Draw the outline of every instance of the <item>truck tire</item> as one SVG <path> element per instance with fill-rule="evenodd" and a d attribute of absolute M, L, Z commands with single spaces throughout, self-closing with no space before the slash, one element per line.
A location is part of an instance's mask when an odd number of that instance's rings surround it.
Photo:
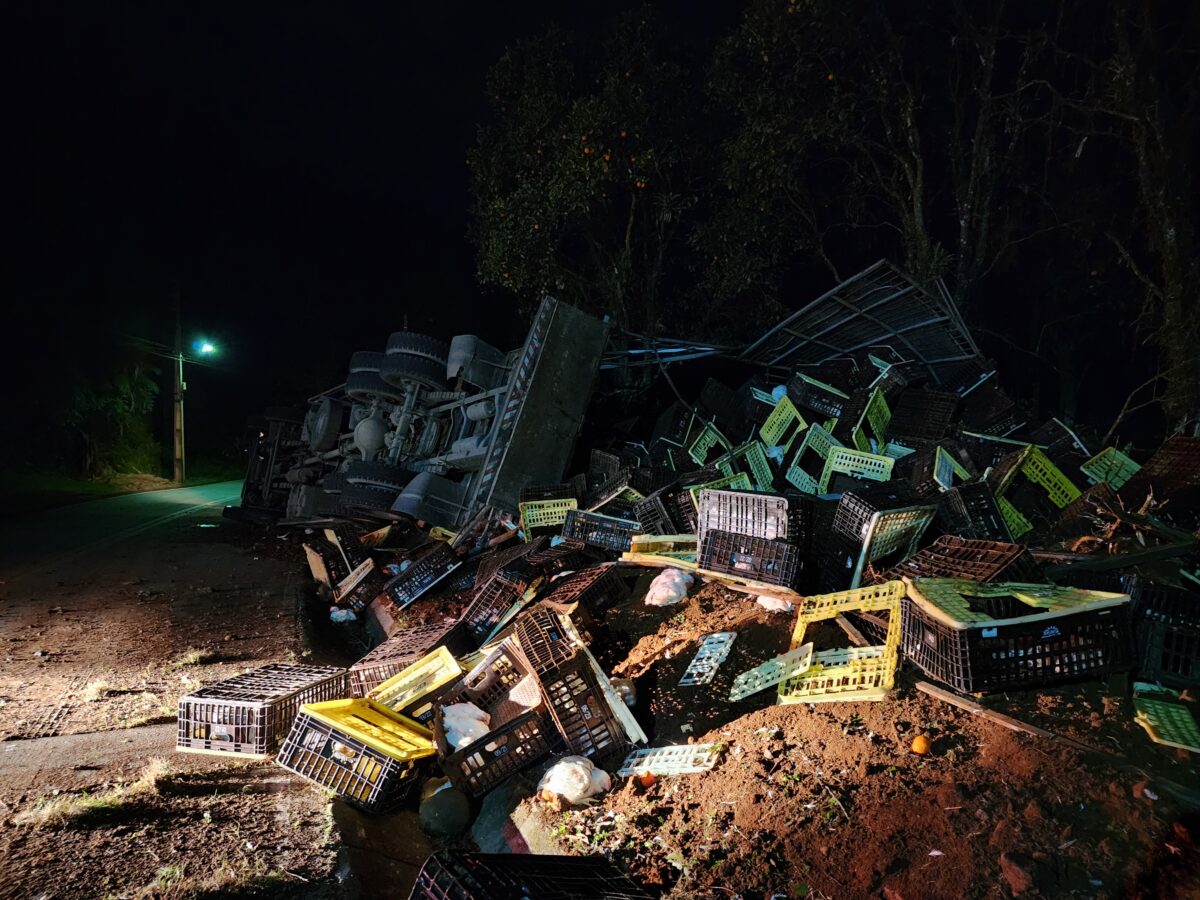
<path fill-rule="evenodd" d="M 445 362 L 405 353 L 395 353 L 385 357 L 379 373 L 380 377 L 390 384 L 399 386 L 410 380 L 433 390 L 444 390 L 447 384 Z"/>
<path fill-rule="evenodd" d="M 361 372 L 378 372 L 384 358 L 384 354 L 373 351 L 359 351 L 352 354 L 349 366 L 348 371 L 352 373 Z"/>
<path fill-rule="evenodd" d="M 317 515 L 319 500 L 324 495 L 313 485 L 296 485 L 289 495 L 287 506 L 287 517 L 293 519 L 300 519 L 311 518 Z"/>
<path fill-rule="evenodd" d="M 395 332 L 389 337 L 386 348 L 386 355 L 402 354 L 426 358 L 439 363 L 444 371 L 449 353 L 449 347 L 447 343 L 426 335 L 405 331 Z"/>
<path fill-rule="evenodd" d="M 337 471 L 327 475 L 318 482 L 318 486 L 321 492 L 329 494 L 340 494 L 345 485 L 345 477 L 343 472 Z"/>
<path fill-rule="evenodd" d="M 359 484 L 373 486 L 398 492 L 403 489 L 412 478 L 412 474 L 387 463 L 374 461 L 353 460 L 348 463 L 345 474 L 347 484 Z"/>
<path fill-rule="evenodd" d="M 349 373 L 345 385 L 345 390 L 348 396 L 355 400 L 368 403 L 373 397 L 379 397 L 396 402 L 403 399 L 403 389 L 395 387 L 382 379 L 378 372 L 366 371 L 358 371 Z"/>
<path fill-rule="evenodd" d="M 348 483 L 340 496 L 342 507 L 349 509 L 359 509 L 375 511 L 389 511 L 398 493 L 396 490 L 363 484 L 352 484 Z"/>
<path fill-rule="evenodd" d="M 345 405 L 329 397 L 321 397 L 310 411 L 309 447 L 314 452 L 326 452 L 335 448 L 340 435 L 346 412 Z"/>

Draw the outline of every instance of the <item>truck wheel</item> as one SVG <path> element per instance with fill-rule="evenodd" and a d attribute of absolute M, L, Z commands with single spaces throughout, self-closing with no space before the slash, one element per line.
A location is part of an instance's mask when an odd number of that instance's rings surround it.
<path fill-rule="evenodd" d="M 396 402 L 403 399 L 403 390 L 395 387 L 382 379 L 378 372 L 366 371 L 358 371 L 349 373 L 345 385 L 345 391 L 352 399 L 368 403 L 374 397 L 379 397 Z"/>
<path fill-rule="evenodd" d="M 363 484 L 352 484 L 348 483 L 342 492 L 340 499 L 343 507 L 379 511 L 389 511 L 398 493 L 396 490 Z"/>
<path fill-rule="evenodd" d="M 361 372 L 378 372 L 384 358 L 384 354 L 372 351 L 359 351 L 352 354 L 349 366 L 348 371 L 352 373 Z"/>
<path fill-rule="evenodd" d="M 379 373 L 380 377 L 390 384 L 399 386 L 410 380 L 434 390 L 444 390 L 447 382 L 446 375 L 446 364 L 444 360 L 440 362 L 421 356 L 416 356 L 405 353 L 395 353 L 385 357 Z"/>
<path fill-rule="evenodd" d="M 449 351 L 449 345 L 435 338 L 422 334 L 404 331 L 395 332 L 389 337 L 386 348 L 386 355 L 401 354 L 426 358 L 439 363 L 444 371 Z"/>
<path fill-rule="evenodd" d="M 412 478 L 412 474 L 386 463 L 374 461 L 353 460 L 348 463 L 345 476 L 347 484 L 357 484 L 373 486 L 398 492 L 403 489 Z"/>
<path fill-rule="evenodd" d="M 329 397 L 322 397 L 314 405 L 310 413 L 309 447 L 314 452 L 325 452 L 333 449 L 337 444 L 345 417 L 345 405 Z"/>

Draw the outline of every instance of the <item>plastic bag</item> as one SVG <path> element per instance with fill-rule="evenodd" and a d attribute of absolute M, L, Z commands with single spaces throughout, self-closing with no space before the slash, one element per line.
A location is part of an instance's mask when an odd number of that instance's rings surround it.
<path fill-rule="evenodd" d="M 578 756 L 569 756 L 561 759 L 549 768 L 539 783 L 538 791 L 560 796 L 569 803 L 577 804 L 595 795 L 611 789 L 611 776 L 605 770 L 596 768 L 589 758 Z"/>
<path fill-rule="evenodd" d="M 485 736 L 489 732 L 490 714 L 472 703 L 468 702 L 443 707 L 443 725 L 448 743 L 456 749 L 461 749 Z"/>
<path fill-rule="evenodd" d="M 645 604 L 660 607 L 674 605 L 686 599 L 688 588 L 693 584 L 693 576 L 681 570 L 673 568 L 666 568 L 652 581 L 644 600 Z"/>
<path fill-rule="evenodd" d="M 765 609 L 772 612 L 789 612 L 793 611 L 795 607 L 790 601 L 766 595 L 761 595 L 756 598 L 756 602 Z"/>

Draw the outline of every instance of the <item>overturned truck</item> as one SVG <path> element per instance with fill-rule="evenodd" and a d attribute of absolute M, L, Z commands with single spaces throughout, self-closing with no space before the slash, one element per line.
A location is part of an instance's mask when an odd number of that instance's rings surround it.
<path fill-rule="evenodd" d="M 311 399 L 307 410 L 273 407 L 250 423 L 249 464 L 240 507 L 227 510 L 230 516 L 267 522 L 296 521 L 367 514 L 382 517 L 405 517 L 449 528 L 457 527 L 484 505 L 515 512 L 522 485 L 558 481 L 566 467 L 587 406 L 606 343 L 608 324 L 549 297 L 541 302 L 522 347 L 505 353 L 472 335 L 457 335 L 449 342 L 403 330 L 390 335 L 384 352 L 363 351 L 352 354 L 346 382 Z"/>

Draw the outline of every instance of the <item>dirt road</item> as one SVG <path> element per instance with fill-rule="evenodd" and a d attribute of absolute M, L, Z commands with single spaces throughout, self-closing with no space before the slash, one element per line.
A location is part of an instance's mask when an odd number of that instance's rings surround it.
<path fill-rule="evenodd" d="M 267 764 L 175 753 L 173 724 L 179 695 L 266 662 L 299 660 L 304 651 L 297 607 L 304 582 L 295 551 L 285 552 L 273 534 L 255 535 L 220 518 L 223 506 L 238 497 L 240 483 L 227 483 L 116 497 L 30 515 L 0 523 L 0 819 L 0 895 L 22 897 L 171 896 L 260 885 L 273 894 L 336 894 L 331 814 L 324 797 Z"/>

